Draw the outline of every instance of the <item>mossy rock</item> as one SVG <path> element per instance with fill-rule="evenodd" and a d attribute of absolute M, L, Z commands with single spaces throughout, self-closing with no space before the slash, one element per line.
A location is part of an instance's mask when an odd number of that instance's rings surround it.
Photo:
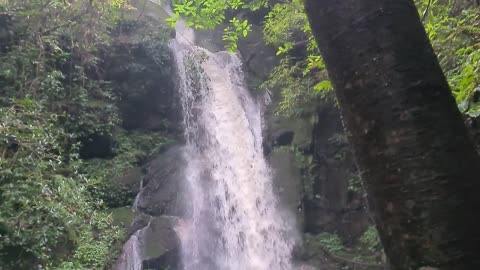
<path fill-rule="evenodd" d="M 107 210 L 112 213 L 111 214 L 113 219 L 112 225 L 121 227 L 127 229 L 133 221 L 135 216 L 135 214 L 132 209 L 131 207 L 118 207 L 120 208 L 115 208 Z"/>

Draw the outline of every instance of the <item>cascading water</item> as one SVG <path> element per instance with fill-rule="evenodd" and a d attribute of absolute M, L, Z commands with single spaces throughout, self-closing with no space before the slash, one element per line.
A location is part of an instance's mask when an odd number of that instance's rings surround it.
<path fill-rule="evenodd" d="M 278 209 L 274 195 L 271 174 L 263 154 L 262 143 L 262 118 L 261 107 L 256 100 L 251 97 L 244 83 L 240 60 L 236 55 L 225 52 L 213 53 L 193 45 L 193 31 L 182 22 L 177 23 L 177 37 L 170 45 L 175 56 L 180 82 L 179 89 L 183 108 L 185 135 L 187 143 L 185 150 L 187 187 L 192 207 L 188 216 L 177 231 L 181 234 L 184 270 L 292 270 L 290 261 L 293 241 L 289 234 L 292 226 Z"/>

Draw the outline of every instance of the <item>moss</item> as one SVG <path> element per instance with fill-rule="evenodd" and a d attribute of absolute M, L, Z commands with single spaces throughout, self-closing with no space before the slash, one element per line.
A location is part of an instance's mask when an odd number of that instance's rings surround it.
<path fill-rule="evenodd" d="M 129 206 L 132 204 L 136 194 L 135 189 L 130 184 L 122 185 L 114 180 L 126 176 L 133 167 L 141 165 L 164 146 L 173 142 L 168 136 L 161 132 L 143 131 L 129 131 L 121 130 L 115 134 L 116 143 L 113 149 L 115 156 L 111 159 L 95 159 L 86 161 L 82 171 L 86 174 L 88 178 L 93 180 L 97 184 L 89 186 L 89 190 L 94 198 L 98 198 L 104 201 L 107 207 L 112 208 L 125 206 Z M 137 179 L 139 184 L 141 179 Z"/>
<path fill-rule="evenodd" d="M 339 236 L 335 234 L 325 232 L 317 235 L 305 234 L 305 245 L 307 250 L 313 251 L 326 250 L 333 253 L 341 251 L 345 249 Z"/>
<path fill-rule="evenodd" d="M 106 212 L 111 214 L 113 220 L 112 225 L 127 229 L 132 222 L 135 216 L 135 215 L 131 207 L 118 207 L 120 208 L 115 208 L 107 210 L 108 211 Z"/>

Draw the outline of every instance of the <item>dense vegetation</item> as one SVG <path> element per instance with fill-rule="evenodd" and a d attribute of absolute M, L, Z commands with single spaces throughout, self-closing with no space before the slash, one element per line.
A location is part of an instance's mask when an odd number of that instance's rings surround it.
<path fill-rule="evenodd" d="M 266 18 L 264 26 L 265 42 L 278 47 L 278 55 L 286 55 L 265 85 L 283 88 L 284 100 L 279 110 L 289 115 L 303 112 L 302 108 L 310 108 L 321 98 L 327 96 L 326 91 L 333 89 L 327 79 L 325 68 L 310 29 L 303 7 L 303 1 L 292 0 L 275 4 Z M 462 112 L 475 116 L 479 114 L 477 101 L 474 97 L 474 92 L 480 81 L 478 73 L 480 68 L 479 59 L 480 48 L 478 47 L 480 35 L 479 8 L 471 3 L 463 1 L 428 1 L 424 0 L 416 3 L 430 38 L 454 93 Z"/>
<path fill-rule="evenodd" d="M 105 61 L 129 53 L 114 49 L 122 46 L 115 37 L 135 26 L 139 22 L 130 22 L 125 16 L 131 8 L 124 0 L 79 1 L 41 0 L 10 1 L 0 1 L 0 269 L 102 269 L 113 262 L 124 238 L 124 230 L 113 226 L 108 207 L 130 205 L 132 201 L 129 192 L 111 184 L 112 179 L 123 174 L 126 169 L 142 162 L 161 145 L 169 141 L 163 131 L 127 131 L 122 128 L 122 108 L 127 107 L 129 98 L 138 94 L 105 72 Z M 163 28 L 141 25 L 146 29 L 153 29 L 151 33 L 131 37 L 130 42 L 148 52 L 158 65 L 163 66 L 167 58 L 166 43 L 168 36 Z M 141 73 L 142 65 L 128 60 L 125 71 Z M 104 140 L 102 153 L 98 145 L 88 146 L 97 139 Z"/>
<path fill-rule="evenodd" d="M 279 66 L 275 69 L 270 78 L 265 84 L 268 87 L 278 87 L 282 88 L 283 99 L 278 112 L 291 116 L 314 114 L 319 103 L 332 102 L 330 91 L 332 87 L 326 79 L 325 68 L 315 44 L 311 30 L 303 10 L 303 1 L 296 1 L 292 0 L 275 4 L 266 19 L 264 26 L 264 33 L 266 42 L 278 47 L 278 55 L 285 56 Z M 479 116 L 478 98 L 480 81 L 478 75 L 480 64 L 478 56 L 480 52 L 479 42 L 480 8 L 474 3 L 467 1 L 416 1 L 417 6 L 428 34 L 451 88 L 459 108 L 466 117 L 474 119 Z M 315 237 L 307 237 L 305 242 L 315 250 L 313 243 L 328 249 L 330 241 L 329 235 L 320 234 Z M 370 250 L 378 252 L 382 247 L 370 241 L 371 245 L 360 244 L 364 251 Z M 374 239 L 375 230 L 372 226 L 361 239 L 364 244 L 366 239 Z M 369 255 L 358 251 L 359 261 L 370 261 Z M 338 248 L 328 250 L 334 254 L 342 254 L 342 245 L 334 245 Z"/>
<path fill-rule="evenodd" d="M 304 1 L 288 0 L 286 1 L 270 1 L 268 6 L 269 12 L 263 24 L 263 31 L 266 43 L 277 47 L 277 53 L 282 59 L 267 81 L 263 84 L 264 88 L 274 88 L 282 90 L 283 99 L 278 109 L 279 113 L 292 117 L 307 117 L 315 114 L 319 103 L 328 103 L 335 102 L 330 93 L 333 88 L 326 74 L 326 67 L 323 62 L 315 42 L 312 31 L 304 11 Z M 475 122 L 475 118 L 479 116 L 479 79 L 478 72 L 480 68 L 479 55 L 480 51 L 479 42 L 480 10 L 476 1 L 442 1 L 426 0 L 424 1 L 415 1 L 420 16 L 459 108 L 466 118 Z M 192 11 L 201 10 L 205 13 L 220 13 L 224 18 L 237 13 L 237 20 L 243 20 L 244 26 L 249 26 L 245 14 L 252 10 L 250 1 L 234 1 L 221 4 L 217 1 L 187 0 L 185 1 L 176 1 L 175 9 L 177 13 L 183 15 L 190 21 L 191 25 L 204 27 L 201 23 L 203 17 Z M 237 42 L 238 38 L 245 35 L 244 31 L 234 31 L 236 38 L 225 38 L 228 49 L 237 48 L 231 44 Z M 332 238 L 319 235 L 313 242 L 322 244 L 331 243 Z M 231 29 L 237 29 L 237 24 L 230 20 L 231 25 L 225 29 L 225 36 L 233 35 Z M 329 7 L 328 12 L 334 14 L 333 7 Z M 363 8 L 368 8 L 367 4 L 358 4 Z M 372 230 L 368 230 L 368 234 L 372 235 Z M 411 4 L 404 1 L 404 6 Z M 437 77 L 441 80 L 441 73 Z M 350 30 L 356 26 L 350 26 Z M 363 21 L 363 17 L 358 20 Z M 341 248 L 332 250 L 337 251 Z"/>
<path fill-rule="evenodd" d="M 279 112 L 292 116 L 296 114 L 305 112 L 305 108 L 312 108 L 312 104 L 316 104 L 320 98 L 328 96 L 328 91 L 333 89 L 331 84 L 328 80 L 324 64 L 320 55 L 304 10 L 303 1 L 299 0 L 288 0 L 284 1 L 271 1 L 268 13 L 263 24 L 263 30 L 265 42 L 278 48 L 277 55 L 283 56 L 281 63 L 274 71 L 264 87 L 277 87 L 282 89 L 284 100 L 280 106 Z M 418 0 L 416 3 L 427 31 L 457 100 L 462 111 L 475 117 L 479 114 L 477 100 L 474 99 L 474 92 L 479 83 L 479 53 L 480 11 L 477 5 L 471 1 L 464 1 Z M 237 10 L 238 15 L 243 10 L 255 11 L 268 5 L 263 1 L 228 1 L 224 3 L 220 1 L 185 0 L 175 2 L 176 18 L 182 14 L 190 21 L 190 25 L 202 28 L 211 28 L 223 22 L 225 16 Z M 249 31 L 247 19 L 235 18 L 230 20 L 231 25 L 225 29 L 225 39 L 227 48 L 236 48 L 236 42 Z M 208 20 L 208 14 L 217 20 Z"/>
<path fill-rule="evenodd" d="M 0 0 L 0 269 L 31 269 L 36 265 L 44 269 L 101 269 L 109 265 L 116 255 L 115 245 L 123 241 L 124 232 L 113 225 L 107 208 L 128 205 L 133 200 L 128 190 L 123 190 L 111 185 L 110 180 L 122 174 L 125 170 L 142 162 L 163 144 L 171 140 L 162 132 L 125 130 L 121 110 L 126 108 L 125 101 L 133 95 L 123 82 L 116 82 L 105 70 L 104 61 L 115 52 L 115 37 L 121 36 L 118 29 L 128 30 L 135 26 L 135 22 L 125 22 L 124 11 L 132 8 L 123 0 L 68 1 L 56 0 Z M 172 24 L 182 16 L 186 17 L 190 25 L 203 29 L 212 29 L 223 23 L 228 23 L 223 37 L 228 50 L 235 51 L 239 39 L 247 35 L 252 28 L 244 14 L 262 10 L 268 13 L 262 25 L 265 42 L 278 48 L 279 64 L 261 87 L 280 89 L 283 97 L 277 112 L 291 118 L 314 114 L 319 102 L 334 103 L 333 90 L 306 16 L 302 0 L 266 1 L 261 0 L 247 1 L 176 0 L 174 4 L 175 16 L 167 20 Z M 466 116 L 473 118 L 480 116 L 480 9 L 473 1 L 417 0 L 416 5 L 460 109 Z M 149 50 L 156 63 L 162 67 L 168 59 L 166 44 L 168 37 L 165 30 L 150 26 L 153 31 L 135 41 Z M 306 236 L 306 243 L 311 249 L 320 248 L 334 254 L 345 254 L 346 250 L 336 235 L 321 234 L 316 236 Z M 360 245 L 367 252 L 358 262 L 381 249 L 375 230 L 372 226 L 362 237 Z M 110 147 L 100 155 L 90 154 L 85 146 L 97 138 L 104 138 Z M 132 64 L 125 69 L 142 74 L 146 67 Z"/>

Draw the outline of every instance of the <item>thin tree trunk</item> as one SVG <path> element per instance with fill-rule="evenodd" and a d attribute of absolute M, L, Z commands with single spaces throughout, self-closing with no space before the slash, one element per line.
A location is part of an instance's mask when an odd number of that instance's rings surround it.
<path fill-rule="evenodd" d="M 452 270 L 480 270 L 480 171 L 480 159 L 468 135 L 462 119 L 420 20 L 417 10 L 411 0 L 305 0 L 307 14 L 337 94 L 344 121 L 369 198 L 369 202 L 387 255 L 394 270 L 405 270 L 429 267 Z"/>

